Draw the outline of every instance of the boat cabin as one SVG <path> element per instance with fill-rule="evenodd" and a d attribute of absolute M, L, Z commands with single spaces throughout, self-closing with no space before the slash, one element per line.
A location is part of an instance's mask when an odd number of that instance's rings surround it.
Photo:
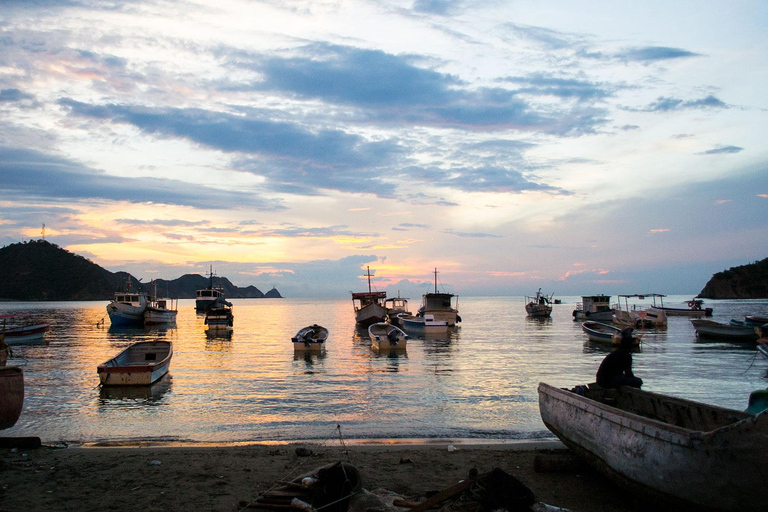
<path fill-rule="evenodd" d="M 146 295 L 142 294 L 134 293 L 128 293 L 124 294 L 115 294 L 115 302 L 136 305 L 138 305 L 146 301 Z"/>

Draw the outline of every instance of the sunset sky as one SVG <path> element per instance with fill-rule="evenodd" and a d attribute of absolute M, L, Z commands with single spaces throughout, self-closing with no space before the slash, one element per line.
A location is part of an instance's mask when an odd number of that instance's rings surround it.
<path fill-rule="evenodd" d="M 239 286 L 276 287 L 286 297 L 343 297 L 366 288 L 365 269 L 370 265 L 376 289 L 413 297 L 428 290 L 436 267 L 443 290 L 465 295 L 523 295 L 542 290 L 557 295 L 636 293 L 697 294 L 714 272 L 768 257 L 768 1 L 526 1 L 478 0 L 178 1 L 2 0 L 0 8 L 0 246 L 40 237 L 43 223 L 47 240 L 113 271 L 125 270 L 146 281 L 214 270 Z"/>

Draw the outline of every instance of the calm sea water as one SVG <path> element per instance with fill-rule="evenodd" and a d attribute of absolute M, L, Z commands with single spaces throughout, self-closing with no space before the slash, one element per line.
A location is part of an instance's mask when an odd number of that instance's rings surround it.
<path fill-rule="evenodd" d="M 98 326 L 108 302 L 0 303 L 0 313 L 27 313 L 47 319 L 53 325 L 43 345 L 13 347 L 14 356 L 8 363 L 23 367 L 25 377 L 25 405 L 18 423 L 2 435 L 41 437 L 44 442 L 80 443 L 113 440 L 136 440 L 213 442 L 323 440 L 341 435 L 346 439 L 385 438 L 433 438 L 505 440 L 552 437 L 540 421 L 536 386 L 541 380 L 564 388 L 593 381 L 597 367 L 608 349 L 589 343 L 571 314 L 579 297 L 563 297 L 550 319 L 536 320 L 525 316 L 523 297 L 460 298 L 458 304 L 463 323 L 455 333 L 433 339 L 410 339 L 406 353 L 394 354 L 372 352 L 367 334 L 355 329 L 351 300 L 234 299 L 235 329 L 231 338 L 209 338 L 191 300 L 180 300 L 177 327 L 169 329 L 114 329 Z M 768 363 L 753 347 L 698 341 L 688 318 L 670 316 L 668 329 L 647 332 L 641 352 L 635 355 L 635 373 L 646 381 L 643 388 L 737 409 L 745 409 L 750 391 L 768 387 Z M 96 367 L 133 342 L 144 340 L 170 340 L 175 344 L 170 373 L 152 387 L 125 391 L 100 390 Z M 289 340 L 299 328 L 316 322 L 330 329 L 324 355 L 295 357 Z M 768 301 L 708 301 L 706 305 L 715 309 L 715 320 L 743 319 L 743 314 L 768 314 Z M 668 297 L 664 304 L 675 305 L 690 297 Z"/>

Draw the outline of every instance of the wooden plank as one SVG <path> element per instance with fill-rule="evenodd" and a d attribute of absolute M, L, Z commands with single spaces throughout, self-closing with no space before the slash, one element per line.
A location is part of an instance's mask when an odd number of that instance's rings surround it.
<path fill-rule="evenodd" d="M 469 478 L 453 485 L 452 485 L 420 503 L 414 507 L 412 507 L 410 512 L 424 512 L 429 509 L 440 504 L 442 502 L 457 497 L 471 487 L 477 480 L 477 478 Z"/>

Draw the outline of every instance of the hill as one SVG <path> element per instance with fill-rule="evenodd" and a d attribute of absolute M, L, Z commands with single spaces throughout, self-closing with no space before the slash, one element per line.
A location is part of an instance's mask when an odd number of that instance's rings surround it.
<path fill-rule="evenodd" d="M 72 253 L 44 240 L 34 240 L 0 247 L 0 300 L 47 300 L 56 301 L 79 300 L 108 300 L 113 298 L 115 291 L 124 289 L 126 282 L 130 280 L 132 289 L 149 291 L 149 283 L 140 283 L 136 278 L 125 272 L 111 272 L 83 257 Z M 158 293 L 175 298 L 194 298 L 196 290 L 206 288 L 211 279 L 195 274 L 188 274 L 174 280 L 157 280 Z M 227 278 L 215 278 L 215 284 L 222 287 L 228 298 L 282 298 L 275 288 L 266 295 L 253 285 L 243 288 L 233 285 Z"/>
<path fill-rule="evenodd" d="M 749 299 L 768 298 L 768 257 L 766 259 L 745 265 L 731 268 L 714 274 L 697 297 L 703 298 L 714 299 Z"/>

